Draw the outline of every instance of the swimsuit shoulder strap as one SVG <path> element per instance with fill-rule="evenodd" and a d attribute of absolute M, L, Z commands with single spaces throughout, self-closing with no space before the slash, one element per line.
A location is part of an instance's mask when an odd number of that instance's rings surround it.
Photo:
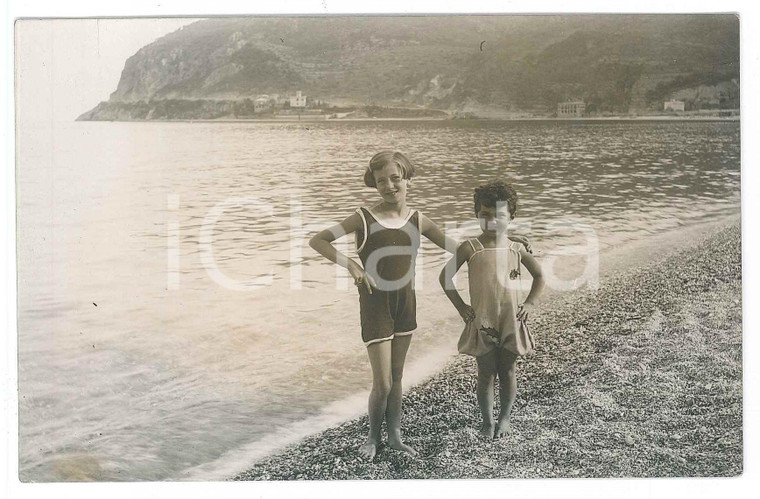
<path fill-rule="evenodd" d="M 367 216 L 372 216 L 367 213 L 365 214 L 366 210 L 363 208 L 359 208 L 355 211 L 357 212 L 361 218 L 362 222 L 362 229 L 356 232 L 356 250 L 358 254 L 364 247 L 369 236 L 368 229 Z"/>
<path fill-rule="evenodd" d="M 523 244 L 518 242 L 513 241 L 509 241 L 509 249 L 515 251 L 513 252 L 517 253 L 519 259 L 523 246 Z"/>
<path fill-rule="evenodd" d="M 474 239 L 468 239 L 467 241 L 470 245 L 473 251 L 473 252 L 477 252 L 483 250 L 484 248 L 482 244 L 477 238 L 472 238 Z M 477 246 L 472 242 L 475 241 L 479 247 L 475 247 Z"/>
<path fill-rule="evenodd" d="M 361 207 L 356 210 L 362 217 L 362 219 L 366 221 L 369 217 L 370 220 L 374 220 L 377 218 L 373 216 L 372 212 L 369 208 L 365 207 Z"/>

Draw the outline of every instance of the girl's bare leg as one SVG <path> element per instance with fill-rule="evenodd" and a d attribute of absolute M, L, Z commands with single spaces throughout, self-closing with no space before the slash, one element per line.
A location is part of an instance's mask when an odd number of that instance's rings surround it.
<path fill-rule="evenodd" d="M 389 396 L 388 395 L 387 406 L 385 414 L 389 437 L 389 446 L 394 449 L 401 450 L 413 455 L 417 455 L 417 451 L 411 447 L 402 442 L 401 431 L 402 403 L 402 383 L 403 371 L 406 355 L 411 341 L 412 335 L 402 335 L 400 336 L 395 336 L 391 343 L 391 372 L 392 384 Z"/>
<path fill-rule="evenodd" d="M 500 408 L 500 412 L 495 434 L 495 438 L 502 438 L 509 432 L 511 412 L 516 396 L 517 389 L 515 368 L 517 356 L 511 352 L 502 349 L 498 349 L 497 369 L 499 380 Z"/>
<path fill-rule="evenodd" d="M 382 423 L 386 410 L 387 402 L 391 389 L 391 340 L 368 344 L 367 349 L 373 375 L 373 382 L 368 404 L 369 425 L 370 427 L 367 442 L 359 448 L 360 455 L 372 461 L 377 451 L 377 446 L 379 442 Z"/>
<path fill-rule="evenodd" d="M 493 415 L 494 393 L 494 385 L 496 373 L 496 361 L 497 355 L 496 348 L 486 354 L 476 357 L 478 368 L 478 373 L 476 393 L 478 402 L 482 417 L 481 434 L 487 438 L 491 439 L 494 435 L 494 422 Z"/>

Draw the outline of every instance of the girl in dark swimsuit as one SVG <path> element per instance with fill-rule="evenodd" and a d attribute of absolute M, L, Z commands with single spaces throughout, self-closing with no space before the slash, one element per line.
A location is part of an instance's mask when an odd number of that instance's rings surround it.
<path fill-rule="evenodd" d="M 418 452 L 402 442 L 401 427 L 402 376 L 404 364 L 413 331 L 416 327 L 416 303 L 414 287 L 415 262 L 421 234 L 441 248 L 453 253 L 458 243 L 447 236 L 425 215 L 406 206 L 406 195 L 409 181 L 415 174 L 414 166 L 403 153 L 391 151 L 383 151 L 372 157 L 364 174 L 364 185 L 376 189 L 382 200 L 371 208 L 360 208 L 340 223 L 315 235 L 310 242 L 311 247 L 330 260 L 348 269 L 359 289 L 362 339 L 366 345 L 373 375 L 373 383 L 369 398 L 369 433 L 366 443 L 359 448 L 360 455 L 372 460 L 377 452 L 383 418 L 387 423 L 389 447 L 414 455 Z M 362 265 L 337 250 L 332 243 L 335 239 L 353 233 L 357 236 L 357 252 Z"/>

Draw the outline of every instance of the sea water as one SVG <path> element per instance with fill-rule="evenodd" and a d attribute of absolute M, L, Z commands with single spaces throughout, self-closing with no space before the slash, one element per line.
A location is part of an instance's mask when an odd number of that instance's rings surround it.
<path fill-rule="evenodd" d="M 343 219 L 360 206 L 379 202 L 377 192 L 363 186 L 362 177 L 370 156 L 383 149 L 401 149 L 416 163 L 417 174 L 409 186 L 408 203 L 459 238 L 479 233 L 473 221 L 472 188 L 497 177 L 513 181 L 520 195 L 516 231 L 529 236 L 539 255 L 594 243 L 604 252 L 669 230 L 739 212 L 740 138 L 738 122 L 608 122 L 370 121 L 364 122 L 97 123 L 75 122 L 20 129 L 17 145 L 19 436 L 20 477 L 25 481 L 214 479 L 232 475 L 256 458 L 312 432 L 364 412 L 371 374 L 360 335 L 357 294 L 346 272 L 317 255 L 307 244 L 311 234 Z M 461 321 L 436 282 L 446 254 L 425 241 L 418 262 L 418 323 L 407 361 L 407 383 L 436 371 L 454 354 Z M 354 242 L 347 237 L 337 243 L 342 250 L 353 255 Z"/>

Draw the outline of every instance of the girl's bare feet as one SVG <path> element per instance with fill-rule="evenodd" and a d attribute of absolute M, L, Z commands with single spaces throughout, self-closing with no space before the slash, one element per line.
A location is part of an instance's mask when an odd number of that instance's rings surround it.
<path fill-rule="evenodd" d="M 480 428 L 480 432 L 482 436 L 488 439 L 493 439 L 494 435 L 494 427 L 493 423 L 487 424 L 488 423 L 483 423 Z"/>
<path fill-rule="evenodd" d="M 372 461 L 376 455 L 377 449 L 377 445 L 375 442 L 368 440 L 366 443 L 360 446 L 358 451 L 361 456 L 367 460 Z"/>
<path fill-rule="evenodd" d="M 498 422 L 494 437 L 494 438 L 499 439 L 505 437 L 509 431 L 510 427 L 510 422 L 508 418 L 500 419 Z"/>
<path fill-rule="evenodd" d="M 413 448 L 405 444 L 400 440 L 389 440 L 389 447 L 395 450 L 399 450 L 407 453 L 414 457 L 418 456 L 418 452 Z"/>

